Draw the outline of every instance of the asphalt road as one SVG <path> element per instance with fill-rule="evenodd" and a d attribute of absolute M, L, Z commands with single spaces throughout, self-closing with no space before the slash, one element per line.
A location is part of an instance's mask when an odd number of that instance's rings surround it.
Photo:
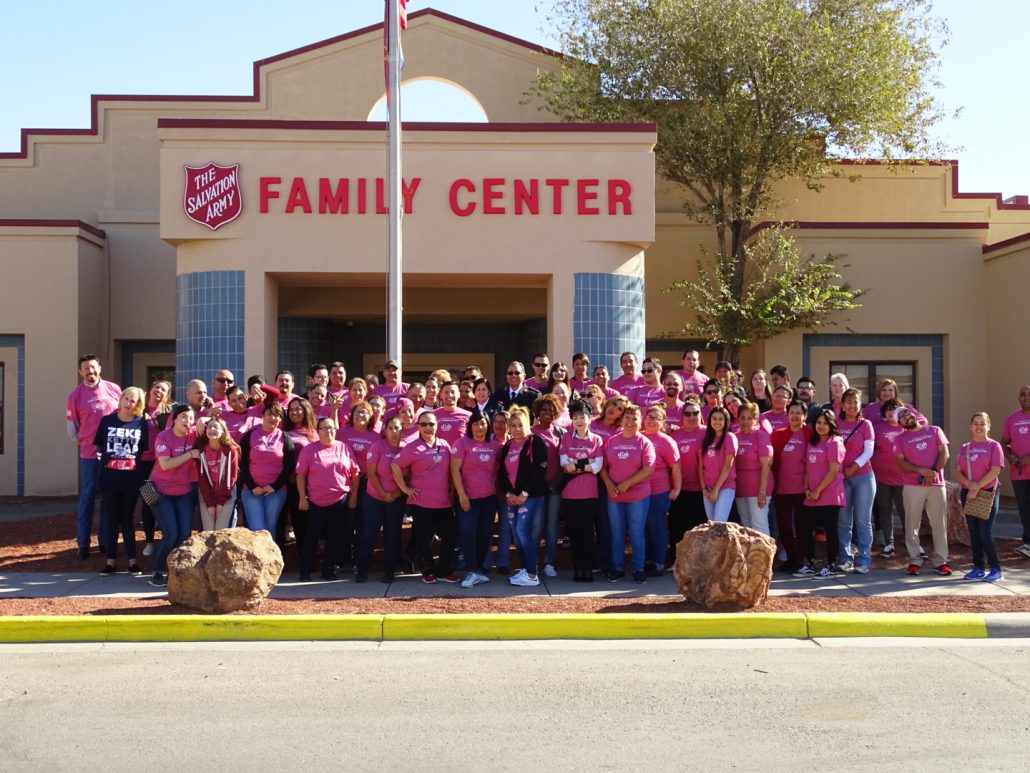
<path fill-rule="evenodd" d="M 1030 640 L 961 643 L 921 642 L 906 646 L 852 640 L 833 642 L 652 642 L 389 644 L 342 643 L 0 646 L 0 771 L 17 771 L 320 771 L 324 770 L 455 771 L 735 770 L 788 771 L 874 768 L 878 770 L 1027 770 L 1030 766 Z"/>

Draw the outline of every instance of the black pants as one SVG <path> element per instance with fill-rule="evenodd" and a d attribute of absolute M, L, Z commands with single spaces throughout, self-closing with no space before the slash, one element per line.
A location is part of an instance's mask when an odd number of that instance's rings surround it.
<path fill-rule="evenodd" d="M 810 552 L 814 545 L 810 527 L 806 538 L 805 533 L 805 519 L 803 514 L 805 493 L 779 494 L 774 496 L 779 539 L 780 544 L 786 552 L 788 564 L 795 569 L 807 561 L 813 560 L 814 555 Z"/>
<path fill-rule="evenodd" d="M 364 509 L 367 487 L 367 478 L 364 473 L 360 475 L 356 510 L 351 510 L 352 518 L 348 526 L 341 535 L 339 555 L 336 563 L 342 565 L 356 564 L 361 545 L 362 523 L 364 516 Z"/>
<path fill-rule="evenodd" d="M 669 555 L 666 562 L 667 567 L 674 563 L 676 545 L 681 541 L 685 533 L 707 521 L 707 516 L 704 506 L 703 492 L 682 490 L 676 500 L 672 501 L 668 516 L 669 542 Z"/>
<path fill-rule="evenodd" d="M 1022 524 L 1022 540 L 1023 544 L 1030 544 L 1030 480 L 1012 480 L 1013 491 Z"/>
<path fill-rule="evenodd" d="M 142 524 L 146 542 L 153 543 L 155 539 L 155 529 L 156 523 L 153 511 L 150 507 L 144 500 L 140 499 Z M 141 481 L 148 480 L 156 463 L 156 460 L 141 460 L 138 464 L 138 469 Z"/>
<path fill-rule="evenodd" d="M 599 508 L 597 497 L 588 499 L 562 499 L 567 529 L 571 544 L 573 568 L 577 572 L 589 572 L 594 568 L 596 557 L 596 526 Z"/>
<path fill-rule="evenodd" d="M 115 559 L 117 552 L 118 533 L 121 532 L 127 558 L 134 564 L 136 560 L 136 548 L 134 514 L 136 503 L 139 497 L 139 489 L 142 479 L 138 483 L 126 488 L 101 487 L 102 500 L 108 514 L 106 534 L 101 537 L 106 558 L 111 560 Z"/>
<path fill-rule="evenodd" d="M 427 508 L 412 504 L 413 526 L 416 544 L 416 558 L 423 576 L 430 574 L 438 576 L 447 576 L 452 573 L 456 540 L 456 521 L 453 508 Z M 439 536 L 441 541 L 438 561 L 434 564 L 432 553 L 432 546 L 434 535 Z"/>
<path fill-rule="evenodd" d="M 310 575 L 313 568 L 318 542 L 324 534 L 326 541 L 326 548 L 323 560 L 322 575 L 329 575 L 332 570 L 332 557 L 338 553 L 341 536 L 351 525 L 353 511 L 347 507 L 347 496 L 330 506 L 320 506 L 310 503 L 307 515 L 307 524 L 300 557 L 300 572 L 301 576 Z"/>
<path fill-rule="evenodd" d="M 811 506 L 806 504 L 801 507 L 804 533 L 804 540 L 806 556 L 814 557 L 815 546 L 813 530 L 817 527 L 821 527 L 825 531 L 826 539 L 827 566 L 831 566 L 837 562 L 839 554 L 838 535 L 838 521 L 840 509 L 839 505 Z"/>

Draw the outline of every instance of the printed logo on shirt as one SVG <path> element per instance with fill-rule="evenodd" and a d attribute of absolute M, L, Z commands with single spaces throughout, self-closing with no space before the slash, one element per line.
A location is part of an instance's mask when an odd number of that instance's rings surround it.
<path fill-rule="evenodd" d="M 819 457 L 820 456 L 816 453 L 809 453 L 808 458 L 808 462 L 813 464 L 817 462 Z"/>
<path fill-rule="evenodd" d="M 928 443 L 925 441 L 921 441 L 915 444 L 916 449 L 921 451 L 926 449 L 927 447 L 928 449 Z"/>
<path fill-rule="evenodd" d="M 623 451 L 621 451 L 617 453 L 617 458 L 621 460 L 625 460 L 629 458 L 630 456 L 629 452 Z"/>
<path fill-rule="evenodd" d="M 481 462 L 490 462 L 492 459 L 492 455 L 488 453 L 482 453 L 478 455 Z"/>
<path fill-rule="evenodd" d="M 1028 434 L 1029 431 L 1030 433 L 1030 426 L 1022 425 L 1017 428 L 1019 429 L 1018 430 L 1019 434 L 1024 435 Z"/>

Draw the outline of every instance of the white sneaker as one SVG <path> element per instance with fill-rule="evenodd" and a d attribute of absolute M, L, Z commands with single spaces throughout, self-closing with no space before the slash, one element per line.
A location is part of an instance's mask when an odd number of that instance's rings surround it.
<path fill-rule="evenodd" d="M 523 572 L 522 574 L 511 577 L 509 581 L 511 585 L 527 587 L 540 586 L 540 579 L 536 576 L 531 576 Z"/>
<path fill-rule="evenodd" d="M 828 566 L 824 566 L 813 576 L 817 579 L 826 579 L 835 577 L 835 571 Z"/>
<path fill-rule="evenodd" d="M 525 577 L 527 573 L 525 569 L 520 569 L 508 578 L 510 582 L 516 579 Z"/>
<path fill-rule="evenodd" d="M 809 577 L 816 575 L 816 570 L 812 566 L 805 564 L 797 569 L 793 574 L 793 576 L 798 578 Z"/>
<path fill-rule="evenodd" d="M 461 588 L 472 588 L 476 584 L 478 575 L 474 572 L 468 572 L 462 580 L 460 584 Z"/>
<path fill-rule="evenodd" d="M 476 584 L 490 582 L 490 577 L 485 574 L 480 572 L 476 572 Z"/>
<path fill-rule="evenodd" d="M 152 555 L 154 550 L 153 542 L 147 542 L 142 550 L 142 554 L 144 557 L 148 557 Z"/>
<path fill-rule="evenodd" d="M 545 576 L 553 578 L 559 576 L 554 566 L 550 564 L 546 564 L 543 570 Z"/>
<path fill-rule="evenodd" d="M 869 565 L 854 565 L 854 573 L 865 574 L 869 573 L 870 569 Z"/>

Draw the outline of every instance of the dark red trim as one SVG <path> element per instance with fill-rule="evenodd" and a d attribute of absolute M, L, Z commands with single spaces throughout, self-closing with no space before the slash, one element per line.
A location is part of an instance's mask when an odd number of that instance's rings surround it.
<path fill-rule="evenodd" d="M 983 254 L 988 254 L 1019 243 L 1026 242 L 1030 242 L 1030 232 L 1024 234 L 1006 239 L 1002 241 L 992 244 L 983 246 L 982 251 Z"/>
<path fill-rule="evenodd" d="M 929 229 L 944 230 L 985 230 L 989 228 L 989 223 L 983 222 L 927 222 L 879 221 L 798 221 L 782 223 L 786 228 L 794 230 L 925 230 Z M 774 221 L 763 221 L 752 228 L 748 236 L 752 236 L 760 231 L 775 225 Z"/>
<path fill-rule="evenodd" d="M 549 123 L 543 122 L 521 123 L 502 123 L 404 122 L 403 128 L 408 131 L 518 132 L 546 132 L 550 133 L 595 132 L 603 133 L 620 132 L 654 133 L 658 130 L 654 123 L 612 123 L 604 124 L 582 123 Z M 236 129 L 262 129 L 359 131 L 384 132 L 387 128 L 387 122 L 349 121 L 317 121 L 258 119 L 192 119 L 162 118 L 158 121 L 158 128 L 205 129 L 221 128 Z"/>
<path fill-rule="evenodd" d="M 101 229 L 79 220 L 37 219 L 0 219 L 0 227 L 42 227 L 65 228 L 78 228 L 88 232 L 102 239 L 106 239 L 106 232 Z"/>

